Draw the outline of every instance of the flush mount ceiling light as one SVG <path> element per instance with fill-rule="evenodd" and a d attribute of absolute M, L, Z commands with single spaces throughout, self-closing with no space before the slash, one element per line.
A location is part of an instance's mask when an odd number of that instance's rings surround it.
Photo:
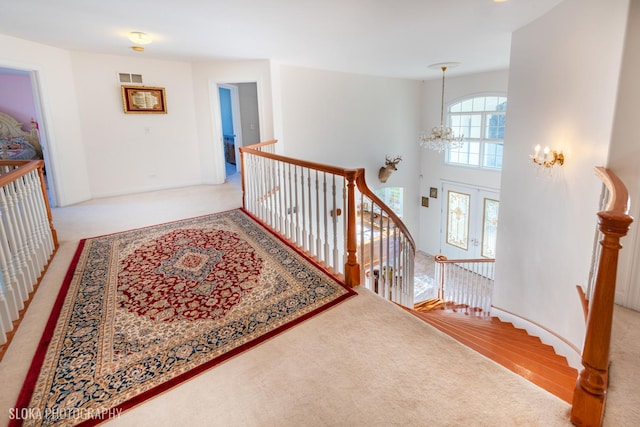
<path fill-rule="evenodd" d="M 143 32 L 130 32 L 128 35 L 129 40 L 134 43 L 140 45 L 145 45 L 151 43 L 152 41 L 151 37 L 147 34 Z"/>

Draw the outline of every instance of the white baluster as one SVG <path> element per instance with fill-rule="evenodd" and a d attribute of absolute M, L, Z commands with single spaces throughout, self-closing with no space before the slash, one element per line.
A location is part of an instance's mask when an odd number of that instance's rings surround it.
<path fill-rule="evenodd" d="M 305 179 L 305 171 L 308 171 L 308 168 L 301 168 L 300 181 L 301 198 L 300 196 L 301 204 L 301 216 L 302 220 L 301 239 L 300 243 L 303 251 L 308 252 L 309 250 L 307 236 L 307 225 L 308 217 L 306 209 Z"/>
<path fill-rule="evenodd" d="M 20 286 L 16 262 L 17 256 L 14 251 L 15 245 L 11 243 L 13 239 L 12 225 L 8 213 L 9 209 L 4 186 L 0 191 L 0 210 L 2 211 L 0 225 L 0 243 L 2 251 L 0 251 L 0 268 L 5 284 L 6 291 L 5 296 L 7 303 L 11 320 L 16 320 L 18 317 L 18 311 L 24 308 L 23 302 L 24 298 L 20 291 Z"/>
<path fill-rule="evenodd" d="M 331 210 L 332 226 L 332 245 L 333 251 L 332 255 L 331 265 L 334 269 L 334 271 L 338 271 L 338 267 L 340 263 L 339 257 L 338 246 L 338 240 L 337 242 L 338 234 L 337 225 L 338 221 L 337 206 L 337 196 L 336 179 L 336 175 L 332 173 L 332 180 L 331 184 L 332 192 L 332 206 Z"/>
<path fill-rule="evenodd" d="M 27 285 L 27 293 L 30 294 L 33 290 L 34 285 L 41 273 L 40 262 L 37 251 L 36 244 L 34 239 L 35 235 L 34 217 L 29 204 L 29 197 L 28 192 L 24 183 L 24 176 L 14 181 L 18 200 L 18 211 L 23 228 L 23 240 L 25 248 L 25 258 L 29 272 L 30 280 Z"/>
<path fill-rule="evenodd" d="M 13 214 L 17 225 L 16 230 L 16 236 L 20 245 L 20 250 L 19 250 L 22 266 L 25 270 L 27 278 L 26 284 L 27 295 L 32 289 L 33 285 L 37 279 L 37 276 L 34 268 L 31 262 L 31 248 L 29 247 L 28 228 L 28 219 L 23 211 L 24 203 L 23 199 L 24 195 L 19 185 L 18 185 L 22 180 L 20 177 L 19 179 L 10 184 L 9 187 L 13 189 Z"/>
<path fill-rule="evenodd" d="M 308 235 L 306 245 L 307 243 L 307 249 L 310 255 L 313 255 L 313 218 L 312 195 L 312 187 L 311 170 L 307 168 L 307 176 L 308 198 L 309 213 L 308 216 Z"/>
<path fill-rule="evenodd" d="M 315 178 L 316 200 L 316 225 L 315 234 L 316 246 L 315 255 L 319 261 L 321 256 L 322 250 L 322 244 L 320 236 L 320 195 L 319 180 L 318 171 L 316 170 Z"/>
<path fill-rule="evenodd" d="M 29 204 L 33 213 L 33 221 L 35 234 L 36 246 L 40 252 L 40 256 L 42 260 L 42 264 L 41 269 L 46 264 L 49 258 L 49 254 L 47 250 L 46 238 L 48 226 L 46 228 L 43 220 L 46 216 L 43 217 L 40 208 L 40 201 L 47 196 L 42 194 L 41 184 L 39 178 L 38 169 L 35 169 L 24 177 L 29 196 Z"/>

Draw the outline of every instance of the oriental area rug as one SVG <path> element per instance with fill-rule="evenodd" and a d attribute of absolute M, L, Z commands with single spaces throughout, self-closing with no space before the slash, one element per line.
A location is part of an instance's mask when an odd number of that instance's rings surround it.
<path fill-rule="evenodd" d="M 176 385 L 336 304 L 355 293 L 346 287 L 262 226 L 242 209 L 130 231 L 82 240 L 71 264 L 15 408 L 12 425 L 94 425 Z"/>

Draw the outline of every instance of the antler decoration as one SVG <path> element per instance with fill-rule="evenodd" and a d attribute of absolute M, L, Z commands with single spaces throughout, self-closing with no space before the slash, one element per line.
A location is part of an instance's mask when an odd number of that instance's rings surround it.
<path fill-rule="evenodd" d="M 385 158 L 385 166 L 381 167 L 379 171 L 378 177 L 381 182 L 385 183 L 389 177 L 393 172 L 397 170 L 396 165 L 402 160 L 402 156 L 397 156 L 393 159 L 386 155 Z"/>

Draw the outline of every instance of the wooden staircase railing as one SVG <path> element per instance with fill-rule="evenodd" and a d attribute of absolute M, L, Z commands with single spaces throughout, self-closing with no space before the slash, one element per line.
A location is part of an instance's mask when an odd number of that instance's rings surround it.
<path fill-rule="evenodd" d="M 50 207 L 48 201 L 43 173 L 44 162 L 40 160 L 36 161 L 16 160 L 0 160 L 0 345 L 0 356 L 2 355 L 30 300 L 39 281 L 58 245 L 56 232 L 53 226 Z"/>
<path fill-rule="evenodd" d="M 440 254 L 434 257 L 435 265 L 435 281 L 437 288 L 437 296 L 431 299 L 416 303 L 415 309 L 424 309 L 437 308 L 444 304 L 455 305 L 464 310 L 476 314 L 490 314 L 494 281 L 494 273 L 495 259 L 491 258 L 469 259 L 450 259 Z"/>
<path fill-rule="evenodd" d="M 356 176 L 357 196 L 357 217 L 356 222 L 358 249 L 358 257 L 361 269 L 361 278 L 365 286 L 384 298 L 395 302 L 406 307 L 413 307 L 414 301 L 415 244 L 409 232 L 399 217 L 377 196 L 369 189 L 365 181 L 364 170 Z"/>
<path fill-rule="evenodd" d="M 602 167 L 596 167 L 596 173 L 602 180 L 609 192 L 608 204 L 604 211 L 597 212 L 599 228 L 603 235 L 594 289 L 588 311 L 586 336 L 582 356 L 583 367 L 576 382 L 571 411 L 571 422 L 578 426 L 598 426 L 602 424 L 604 414 L 608 384 L 609 355 L 618 259 L 618 255 L 621 248 L 620 239 L 626 235 L 633 220 L 628 214 L 629 196 L 624 183 L 611 171 Z"/>
<path fill-rule="evenodd" d="M 242 171 L 243 205 L 246 210 L 300 250 L 308 255 L 329 272 L 344 280 L 347 285 L 354 286 L 362 284 L 393 301 L 409 307 L 413 306 L 413 273 L 415 253 L 415 244 L 408 230 L 397 215 L 368 188 L 364 179 L 364 169 L 347 169 L 291 158 L 274 153 L 275 140 L 240 148 Z"/>

